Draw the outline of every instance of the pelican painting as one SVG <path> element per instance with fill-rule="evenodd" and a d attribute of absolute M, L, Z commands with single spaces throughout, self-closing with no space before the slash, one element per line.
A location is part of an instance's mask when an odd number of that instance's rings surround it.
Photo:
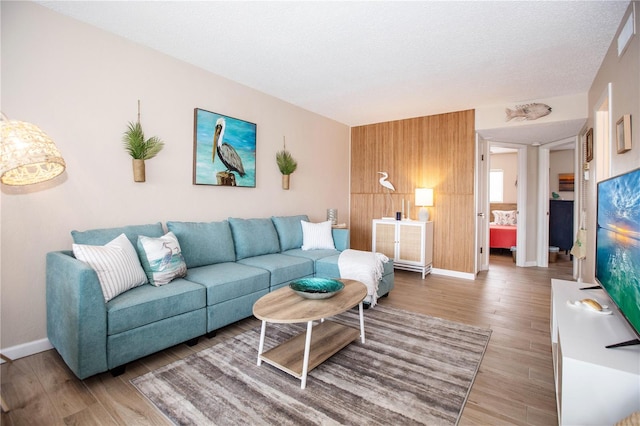
<path fill-rule="evenodd" d="M 209 185 L 230 186 L 255 187 L 256 141 L 256 125 L 245 121 L 196 108 L 194 114 L 195 125 L 194 132 L 194 164 L 193 183 Z"/>
<path fill-rule="evenodd" d="M 216 149 L 217 147 L 217 153 L 221 161 L 227 168 L 227 172 L 236 171 L 241 177 L 245 176 L 245 173 L 241 158 L 233 147 L 224 141 L 224 133 L 226 124 L 225 119 L 221 117 L 217 120 L 215 128 L 213 146 L 213 152 L 212 161 L 214 160 Z"/>

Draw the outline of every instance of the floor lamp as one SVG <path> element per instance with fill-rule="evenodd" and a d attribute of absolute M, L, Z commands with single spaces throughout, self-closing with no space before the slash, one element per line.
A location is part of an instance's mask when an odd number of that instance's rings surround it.
<path fill-rule="evenodd" d="M 65 162 L 55 144 L 48 135 L 36 126 L 30 123 L 14 120 L 8 120 L 3 113 L 0 123 L 1 135 L 0 151 L 1 167 L 0 182 L 5 185 L 20 186 L 35 184 L 49 180 L 63 173 L 66 167 Z"/>
<path fill-rule="evenodd" d="M 55 144 L 48 135 L 36 126 L 30 123 L 9 119 L 1 112 L 0 131 L 0 182 L 5 185 L 20 186 L 35 184 L 49 180 L 61 174 L 66 168 L 65 162 Z M 0 394 L 0 407 L 5 413 L 10 409 Z M 11 358 L 0 353 L 0 358 L 8 363 L 12 362 Z"/>

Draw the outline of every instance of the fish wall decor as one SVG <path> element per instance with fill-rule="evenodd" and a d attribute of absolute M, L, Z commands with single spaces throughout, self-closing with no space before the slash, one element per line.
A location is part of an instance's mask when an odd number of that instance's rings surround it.
<path fill-rule="evenodd" d="M 532 104 L 518 105 L 513 110 L 506 107 L 506 117 L 505 121 L 510 121 L 511 119 L 522 120 L 535 120 L 550 114 L 552 110 L 550 106 L 540 103 L 530 103 Z"/>

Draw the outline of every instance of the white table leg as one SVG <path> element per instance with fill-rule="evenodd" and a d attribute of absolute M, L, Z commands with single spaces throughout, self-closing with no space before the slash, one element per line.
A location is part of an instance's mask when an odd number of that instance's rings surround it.
<path fill-rule="evenodd" d="M 363 308 L 363 304 L 362 300 L 359 304 L 359 308 L 360 326 L 360 331 L 361 341 L 364 345 L 365 341 L 365 334 L 364 323 Z"/>
<path fill-rule="evenodd" d="M 266 330 L 266 321 L 262 321 L 260 338 L 258 352 L 257 366 L 261 366 L 262 361 L 260 357 L 261 354 L 263 353 L 265 336 Z"/>
<path fill-rule="evenodd" d="M 304 354 L 303 363 L 302 375 L 301 380 L 301 389 L 305 389 L 308 370 L 310 350 L 311 338 L 313 325 L 313 321 L 308 321 L 307 326 Z"/>

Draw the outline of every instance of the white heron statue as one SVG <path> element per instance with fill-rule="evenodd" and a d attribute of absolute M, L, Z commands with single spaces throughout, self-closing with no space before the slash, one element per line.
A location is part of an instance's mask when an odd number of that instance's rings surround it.
<path fill-rule="evenodd" d="M 388 173 L 384 172 L 377 172 L 377 173 L 382 175 L 382 176 L 379 180 L 379 182 L 382 186 L 391 190 L 391 191 L 395 191 L 393 184 L 388 181 L 387 182 L 388 177 Z"/>

